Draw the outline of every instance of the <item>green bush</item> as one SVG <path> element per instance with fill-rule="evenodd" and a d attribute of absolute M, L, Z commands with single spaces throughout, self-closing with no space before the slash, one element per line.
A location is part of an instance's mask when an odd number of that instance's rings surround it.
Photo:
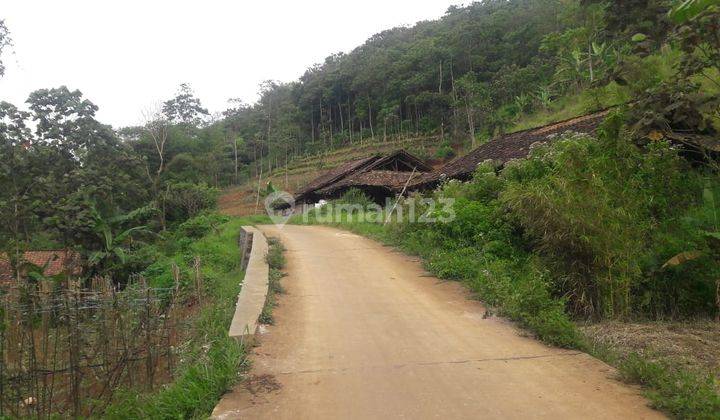
<path fill-rule="evenodd" d="M 162 198 L 166 221 L 173 223 L 180 223 L 198 215 L 205 210 L 210 210 L 216 208 L 219 191 L 216 188 L 210 187 L 205 184 L 196 184 L 184 182 L 169 184 L 163 193 Z"/>
<path fill-rule="evenodd" d="M 373 202 L 362 190 L 355 188 L 350 188 L 336 201 L 337 203 L 362 206 L 364 208 L 373 203 Z"/>
<path fill-rule="evenodd" d="M 191 219 L 187 220 L 178 226 L 177 231 L 178 235 L 187 237 L 189 238 L 198 239 L 213 231 L 217 230 L 218 227 L 229 220 L 228 217 L 212 213 L 198 216 Z"/>
<path fill-rule="evenodd" d="M 683 280 L 674 279 L 672 270 L 662 270 L 663 263 L 677 253 L 698 247 L 693 229 L 677 223 L 698 205 L 704 175 L 685 162 L 668 143 L 659 142 L 640 148 L 631 142 L 628 135 L 612 128 L 612 118 L 605 134 L 596 139 L 587 136 L 571 135 L 533 151 L 529 159 L 510 165 L 503 174 L 506 184 L 500 198 L 509 210 L 509 216 L 523 229 L 526 238 L 553 273 L 553 289 L 556 295 L 568 296 L 572 311 L 586 316 L 607 317 L 623 317 L 652 309 L 655 313 L 688 314 L 706 311 L 715 298 L 711 292 L 717 267 L 711 258 L 695 262 L 703 267 Z M 691 274 L 692 264 L 676 269 Z"/>
<path fill-rule="evenodd" d="M 716 379 L 710 374 L 693 372 L 681 370 L 676 367 L 662 365 L 656 362 L 651 362 L 636 354 L 632 354 L 620 363 L 620 373 L 626 380 L 644 385 L 652 390 L 646 393 L 652 401 L 654 407 L 671 412 L 678 418 L 707 419 L 717 419 L 720 412 L 720 396 L 717 391 Z"/>
<path fill-rule="evenodd" d="M 439 159 L 449 159 L 455 156 L 455 152 L 448 141 L 443 141 L 436 151 L 434 156 Z"/>

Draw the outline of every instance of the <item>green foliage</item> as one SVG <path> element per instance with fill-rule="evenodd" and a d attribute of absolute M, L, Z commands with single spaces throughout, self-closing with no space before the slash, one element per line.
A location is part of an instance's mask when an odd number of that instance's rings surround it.
<path fill-rule="evenodd" d="M 163 103 L 163 113 L 171 122 L 193 127 L 199 126 L 202 122 L 202 118 L 209 115 L 208 111 L 202 107 L 200 101 L 195 97 L 191 88 L 187 83 L 182 83 L 175 97 Z"/>
<path fill-rule="evenodd" d="M 720 5 L 720 1 L 716 0 L 684 0 L 671 9 L 669 13 L 670 18 L 677 23 L 685 23 L 694 18 L 708 8 L 714 5 Z"/>
<path fill-rule="evenodd" d="M 182 222 L 199 214 L 203 211 L 213 209 L 217 206 L 218 190 L 205 184 L 194 184 L 186 182 L 169 184 L 162 196 L 165 215 L 166 220 L 170 222 Z"/>
<path fill-rule="evenodd" d="M 606 86 L 614 73 L 614 68 L 641 43 L 644 55 L 657 51 L 669 26 L 663 21 L 667 7 L 662 0 L 637 2 L 557 1 L 512 0 L 504 1 L 477 2 L 461 7 L 451 7 L 442 18 L 380 32 L 348 54 L 334 54 L 308 69 L 295 83 L 264 82 L 261 86 L 261 98 L 253 107 L 242 104 L 227 111 L 225 121 L 218 124 L 247 140 L 242 153 L 245 159 L 263 161 L 266 167 L 282 162 L 290 155 L 318 152 L 379 137 L 395 136 L 406 137 L 424 134 L 451 134 L 456 142 L 460 137 L 470 139 L 473 146 L 475 131 L 503 132 L 517 119 L 537 108 L 548 109 L 556 97 L 577 93 L 591 86 Z M 647 35 L 647 41 L 633 43 L 629 37 L 639 32 Z"/>
<path fill-rule="evenodd" d="M 282 245 L 276 238 L 269 238 L 268 241 L 269 246 L 268 253 L 266 257 L 266 260 L 270 268 L 280 270 L 285 267 L 286 261 L 284 255 L 285 248 Z"/>
<path fill-rule="evenodd" d="M 501 196 L 514 218 L 554 273 L 553 288 L 558 295 L 566 296 L 573 311 L 585 315 L 619 317 L 629 316 L 632 311 L 674 315 L 712 312 L 714 277 L 718 267 L 706 260 L 697 262 L 696 271 L 690 266 L 678 277 L 671 270 L 661 271 L 662 262 L 684 250 L 679 244 L 696 244 L 691 249 L 700 246 L 697 234 L 688 226 L 676 222 L 695 210 L 704 175 L 691 169 L 668 144 L 658 143 L 639 149 L 629 141 L 626 134 L 609 129 L 598 141 L 582 136 L 572 136 L 555 142 L 553 146 L 536 149 L 528 160 L 509 167 L 504 174 L 507 184 Z"/>
<path fill-rule="evenodd" d="M 266 324 L 273 324 L 274 321 L 272 315 L 273 308 L 277 305 L 276 299 L 278 294 L 285 293 L 280 281 L 284 275 L 280 270 L 284 268 L 286 263 L 284 252 L 284 248 L 277 238 L 268 238 L 268 253 L 265 257 L 270 269 L 269 274 L 268 294 L 259 319 L 260 322 Z"/>
<path fill-rule="evenodd" d="M 357 188 L 350 188 L 338 199 L 335 202 L 339 204 L 357 205 L 364 208 L 373 203 L 371 199 L 361 190 Z"/>
<path fill-rule="evenodd" d="M 217 231 L 218 227 L 228 221 L 228 217 L 213 213 L 207 213 L 187 220 L 178 226 L 177 231 L 179 235 L 193 239 L 198 239 L 208 234 L 208 233 Z"/>
<path fill-rule="evenodd" d="M 448 140 L 444 140 L 438 148 L 435 153 L 435 157 L 439 159 L 443 159 L 447 160 L 455 156 L 455 152 L 452 147 Z"/>
<path fill-rule="evenodd" d="M 652 401 L 654 407 L 670 412 L 679 418 L 708 419 L 716 418 L 720 410 L 720 396 L 716 389 L 715 379 L 712 375 L 695 373 L 649 361 L 637 355 L 633 354 L 620 363 L 620 372 L 626 380 L 641 384 L 651 389 L 646 394 Z"/>
<path fill-rule="evenodd" d="M 189 340 L 183 345 L 182 364 L 173 382 L 153 393 L 142 394 L 129 390 L 124 391 L 107 410 L 103 417 L 120 419 L 163 418 L 195 418 L 208 416 L 222 394 L 228 390 L 236 380 L 245 363 L 245 352 L 235 339 L 228 336 L 227 332 L 232 316 L 239 287 L 238 280 L 242 276 L 238 264 L 237 234 L 242 225 L 247 224 L 249 220 L 235 219 L 218 227 L 216 232 L 189 244 L 182 249 L 172 251 L 145 272 L 149 282 L 156 287 L 168 281 L 162 277 L 169 273 L 172 261 L 181 267 L 188 267 L 193 257 L 198 256 L 202 263 L 202 273 L 205 280 L 205 292 L 209 298 L 198 314 L 190 319 L 189 328 L 190 333 Z"/>
<path fill-rule="evenodd" d="M 93 250 L 88 257 L 88 263 L 91 270 L 90 275 L 115 275 L 115 281 L 124 283 L 130 273 L 125 270 L 128 261 L 127 248 L 128 243 L 132 241 L 133 237 L 139 234 L 146 234 L 150 232 L 146 225 L 134 225 L 154 212 L 152 208 L 146 207 L 138 209 L 126 214 L 115 216 L 107 220 L 100 215 L 95 206 L 92 202 L 89 207 L 94 222 L 92 227 L 101 245 Z"/>
<path fill-rule="evenodd" d="M 7 47 L 12 46 L 12 39 L 10 38 L 10 34 L 3 18 L 0 21 L 0 77 L 4 76 L 5 68 L 4 64 L 2 60 L 2 56 L 3 50 Z"/>
<path fill-rule="evenodd" d="M 644 135 L 656 129 L 662 132 L 677 130 L 712 134 L 715 130 L 712 122 L 720 117 L 720 78 L 717 65 L 720 61 L 720 40 L 717 35 L 717 23 L 720 18 L 720 5 L 709 5 L 714 2 L 689 0 L 679 5 L 671 14 L 680 24 L 674 29 L 671 40 L 682 53 L 674 69 L 675 73 L 670 80 L 646 91 L 639 99 L 633 118 L 637 121 L 636 126 Z"/>
<path fill-rule="evenodd" d="M 86 245 L 92 236 L 93 220 L 90 207 L 93 203 L 102 216 L 107 218 L 144 206 L 148 202 L 147 179 L 140 159 L 128 146 L 119 142 L 110 129 L 95 120 L 96 106 L 82 96 L 80 92 L 61 87 L 56 89 L 43 89 L 33 92 L 28 100 L 30 112 L 22 111 L 7 102 L 0 103 L 0 202 L 0 215 L 9 222 L 0 226 L 0 241 L 29 242 L 34 234 L 40 231 L 51 232 L 57 241 L 70 245 Z"/>

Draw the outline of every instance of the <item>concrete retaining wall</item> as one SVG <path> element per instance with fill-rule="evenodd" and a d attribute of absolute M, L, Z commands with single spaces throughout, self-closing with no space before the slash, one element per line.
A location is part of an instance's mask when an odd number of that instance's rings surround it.
<path fill-rule="evenodd" d="M 261 232 L 252 226 L 243 226 L 240 237 L 241 245 L 241 258 L 247 261 L 244 277 L 229 332 L 230 336 L 239 340 L 246 341 L 254 338 L 258 325 L 258 319 L 264 306 L 268 292 L 269 268 L 266 259 L 268 248 L 267 240 Z M 247 248 L 251 242 L 251 247 L 248 255 Z"/>

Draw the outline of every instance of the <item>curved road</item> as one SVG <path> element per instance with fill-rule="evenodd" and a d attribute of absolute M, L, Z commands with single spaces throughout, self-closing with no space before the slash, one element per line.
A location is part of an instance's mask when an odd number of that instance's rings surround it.
<path fill-rule="evenodd" d="M 274 312 L 275 325 L 267 327 L 251 355 L 252 367 L 247 380 L 223 398 L 213 414 L 217 418 L 269 419 L 484 418 L 656 418 L 662 415 L 650 409 L 636 389 L 615 381 L 613 368 L 580 352 L 552 348 L 525 336 L 508 322 L 495 317 L 485 318 L 482 303 L 470 300 L 460 284 L 441 281 L 426 274 L 418 260 L 359 236 L 327 227 L 309 226 L 259 227 L 266 235 L 279 237 L 287 249 L 287 275 L 282 282 L 286 291 Z"/>

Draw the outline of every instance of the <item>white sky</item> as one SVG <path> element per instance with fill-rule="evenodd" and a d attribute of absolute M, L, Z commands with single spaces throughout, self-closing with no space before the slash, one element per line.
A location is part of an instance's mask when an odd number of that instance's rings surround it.
<path fill-rule="evenodd" d="M 385 29 L 418 21 L 439 18 L 451 4 L 460 4 L 452 0 L 406 0 L 236 1 L 82 0 L 1 0 L 0 19 L 5 19 L 15 44 L 15 55 L 5 53 L 6 75 L 0 81 L 0 99 L 21 106 L 33 90 L 67 85 L 71 89 L 80 89 L 86 97 L 99 106 L 98 119 L 117 127 L 141 123 L 141 109 L 172 97 L 180 83 L 188 82 L 211 113 L 225 110 L 228 98 L 239 97 L 249 103 L 255 102 L 259 84 L 264 80 L 292 81 L 298 78 L 308 66 L 321 61 L 331 53 L 350 50 L 364 42 L 368 37 Z"/>

